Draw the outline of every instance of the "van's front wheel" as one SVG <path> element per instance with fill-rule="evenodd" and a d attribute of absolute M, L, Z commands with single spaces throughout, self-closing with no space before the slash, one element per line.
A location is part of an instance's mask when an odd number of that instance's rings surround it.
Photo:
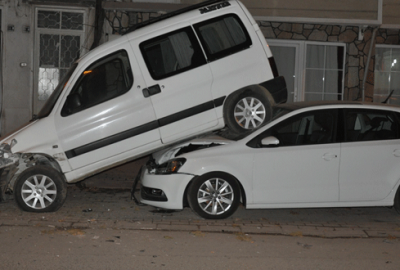
<path fill-rule="evenodd" d="M 274 100 L 268 91 L 260 87 L 258 91 L 250 90 L 234 93 L 227 101 L 224 107 L 224 114 L 225 122 L 229 129 L 235 133 L 239 134 L 249 130 L 253 130 L 258 128 L 271 118 L 272 112 L 272 105 L 274 104 Z"/>
<path fill-rule="evenodd" d="M 66 184 L 60 173 L 51 167 L 43 166 L 34 166 L 22 172 L 17 179 L 14 188 L 15 199 L 19 207 L 23 210 L 30 212 L 50 212 L 58 210 L 62 206 L 65 201 L 67 192 Z"/>

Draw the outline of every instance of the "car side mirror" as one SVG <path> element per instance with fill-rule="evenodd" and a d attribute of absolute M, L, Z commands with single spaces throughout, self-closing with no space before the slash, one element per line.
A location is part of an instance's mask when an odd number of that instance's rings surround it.
<path fill-rule="evenodd" d="M 273 136 L 269 136 L 261 140 L 261 145 L 264 146 L 270 146 L 268 147 L 274 146 L 278 146 L 280 142 L 278 141 L 280 140 Z"/>

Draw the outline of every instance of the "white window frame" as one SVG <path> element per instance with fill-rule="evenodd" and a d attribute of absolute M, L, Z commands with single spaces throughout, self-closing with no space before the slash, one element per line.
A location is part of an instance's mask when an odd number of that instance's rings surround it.
<path fill-rule="evenodd" d="M 381 44 L 376 44 L 375 48 L 378 49 L 378 48 L 395 49 L 400 49 L 400 45 Z M 390 87 L 391 83 L 389 86 L 388 92 L 386 93 L 386 97 L 381 94 L 376 94 L 375 87 L 376 89 L 375 78 L 375 73 L 374 75 L 374 87 L 373 100 L 376 101 L 375 97 L 377 96 L 381 96 L 384 98 L 386 98 L 390 93 L 392 89 L 392 87 Z M 392 75 L 392 73 L 397 73 L 400 77 L 400 73 L 399 71 L 395 72 L 389 71 L 384 73 L 389 73 L 389 77 L 393 76 Z M 392 95 L 392 97 L 396 97 L 400 100 L 400 94 L 396 94 L 398 95 Z M 390 99 L 388 101 L 389 104 L 391 104 Z M 375 72 L 375 64 L 374 66 L 374 74 Z M 399 104 L 400 102 L 399 100 L 399 102 L 393 104 Z M 389 83 L 391 79 L 392 78 L 389 78 Z M 380 99 L 379 99 L 379 101 L 384 101 Z M 375 63 L 376 65 L 376 62 Z"/>
<path fill-rule="evenodd" d="M 344 85 L 345 79 L 346 58 L 346 45 L 345 43 L 331 42 L 325 42 L 309 41 L 305 41 L 304 54 L 304 64 L 303 68 L 304 72 L 304 77 L 302 91 L 303 89 L 302 96 L 302 100 L 305 100 L 305 95 L 306 91 L 305 86 L 306 88 L 306 83 L 305 81 L 307 69 L 306 67 L 307 55 L 307 45 L 332 46 L 341 47 L 343 47 L 344 50 L 343 55 L 343 69 L 341 82 L 342 84 L 341 95 L 341 99 L 339 99 L 343 101 L 345 84 Z M 326 61 L 326 58 L 323 60 Z"/>
<path fill-rule="evenodd" d="M 345 78 L 346 56 L 346 44 L 337 42 L 322 42 L 314 41 L 294 40 L 272 39 L 267 39 L 267 43 L 271 46 L 293 47 L 296 49 L 295 64 L 295 72 L 294 95 L 294 101 L 304 101 L 306 91 L 305 87 L 306 69 L 307 49 L 307 45 L 337 46 L 340 46 L 344 48 L 343 59 L 343 67 L 342 80 L 341 101 L 344 97 L 344 90 L 345 86 L 344 84 Z"/>

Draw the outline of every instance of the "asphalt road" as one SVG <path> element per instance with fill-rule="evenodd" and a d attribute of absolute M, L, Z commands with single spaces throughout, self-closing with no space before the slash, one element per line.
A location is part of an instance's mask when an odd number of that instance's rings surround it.
<path fill-rule="evenodd" d="M 0 251 L 1 269 L 400 269 L 400 216 L 392 209 L 383 207 L 369 208 L 291 209 L 257 210 L 247 210 L 242 207 L 229 219 L 216 221 L 202 219 L 189 209 L 178 211 L 163 211 L 147 206 L 136 206 L 130 198 L 130 187 L 140 162 L 136 162 L 104 173 L 87 180 L 82 185 L 69 187 L 66 203 L 60 210 L 54 213 L 33 214 L 19 210 L 11 195 L 6 203 L 0 203 Z"/>
<path fill-rule="evenodd" d="M 394 239 L 368 238 L 340 238 L 330 239 L 310 237 L 249 234 L 233 233 L 207 233 L 199 231 L 186 232 L 132 230 L 104 229 L 56 229 L 49 227 L 30 227 L 0 226 L 1 243 L 0 250 L 1 269 L 159 269 L 311 269 L 399 269 L 400 263 L 400 242 Z"/>

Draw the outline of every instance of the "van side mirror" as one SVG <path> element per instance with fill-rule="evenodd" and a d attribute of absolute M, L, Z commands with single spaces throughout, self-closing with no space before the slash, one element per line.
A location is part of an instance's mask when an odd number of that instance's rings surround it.
<path fill-rule="evenodd" d="M 280 142 L 278 141 L 280 140 L 273 136 L 269 136 L 261 140 L 261 145 L 264 146 L 270 146 L 268 147 L 274 146 L 278 146 Z"/>

